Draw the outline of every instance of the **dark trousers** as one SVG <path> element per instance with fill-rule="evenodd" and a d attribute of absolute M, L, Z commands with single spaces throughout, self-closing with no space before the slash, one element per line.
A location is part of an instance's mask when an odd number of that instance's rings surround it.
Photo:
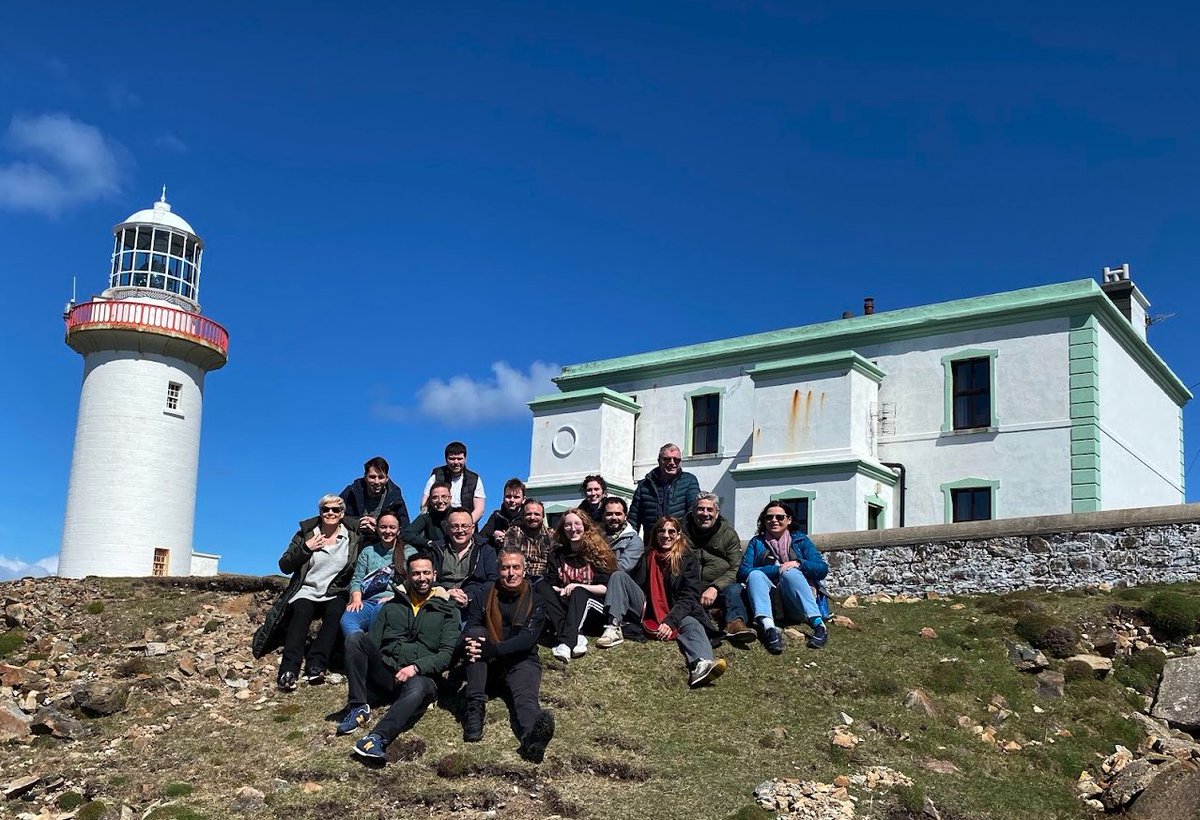
<path fill-rule="evenodd" d="M 575 645 L 585 621 L 591 617 L 598 626 L 603 623 L 603 596 L 597 596 L 580 587 L 576 587 L 568 597 L 561 597 L 550 582 L 544 582 L 533 587 L 546 606 L 547 621 L 559 642 L 571 646 Z M 589 607 L 589 601 L 597 602 Z"/>
<path fill-rule="evenodd" d="M 326 601 L 316 602 L 306 599 L 299 599 L 289 604 L 290 618 L 284 642 L 280 671 L 299 675 L 302 659 L 306 660 L 307 669 L 311 671 L 323 671 L 327 669 L 329 658 L 340 632 L 340 619 L 348 602 L 348 594 L 344 593 Z M 305 648 L 311 622 L 318 617 L 323 622 L 306 655 Z"/>
<path fill-rule="evenodd" d="M 378 645 L 371 639 L 369 633 L 354 633 L 346 639 L 346 670 L 348 682 L 348 706 L 353 707 L 368 704 L 392 703 L 386 715 L 371 731 L 383 739 L 385 745 L 414 724 L 424 712 L 425 708 L 437 699 L 436 683 L 429 677 L 418 675 L 398 685 L 395 680 L 395 673 L 386 663 Z"/>
<path fill-rule="evenodd" d="M 508 708 L 511 728 L 518 739 L 523 738 L 532 728 L 541 710 L 539 697 L 542 668 L 535 653 L 513 661 L 499 658 L 488 661 L 475 661 L 466 664 L 466 699 L 470 702 L 485 703 L 490 692 L 500 695 Z"/>

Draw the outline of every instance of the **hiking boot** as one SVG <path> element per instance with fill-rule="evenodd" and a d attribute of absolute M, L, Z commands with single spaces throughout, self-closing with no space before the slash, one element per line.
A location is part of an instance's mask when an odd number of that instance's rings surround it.
<path fill-rule="evenodd" d="M 571 650 L 571 657 L 576 658 L 581 657 L 587 653 L 588 649 L 588 642 L 586 636 L 580 635 L 577 639 L 575 646 Z"/>
<path fill-rule="evenodd" d="M 725 637 L 733 643 L 740 645 L 744 645 L 752 642 L 756 639 L 756 634 L 753 629 L 749 628 L 743 620 L 739 618 L 728 623 L 725 632 Z"/>
<path fill-rule="evenodd" d="M 306 673 L 306 681 L 308 685 L 321 685 L 325 683 L 326 679 L 326 671 L 323 669 L 309 669 Z"/>
<path fill-rule="evenodd" d="M 346 715 L 338 725 L 336 732 L 337 735 L 342 735 L 350 733 L 360 728 L 366 727 L 370 723 L 371 710 L 369 705 L 363 704 L 349 709 Z"/>
<path fill-rule="evenodd" d="M 706 659 L 699 659 L 689 676 L 689 687 L 696 688 L 711 682 L 722 675 L 727 667 L 727 663 L 723 658 L 714 660 Z"/>
<path fill-rule="evenodd" d="M 280 673 L 277 679 L 277 687 L 280 691 L 287 692 L 295 691 L 297 687 L 297 677 L 296 673 L 290 671 L 286 671 Z"/>
<path fill-rule="evenodd" d="M 597 640 L 595 645 L 599 648 L 611 648 L 623 643 L 624 639 L 622 630 L 620 626 L 615 624 L 606 626 L 601 636 Z"/>
<path fill-rule="evenodd" d="M 377 761 L 385 761 L 385 754 L 386 744 L 381 736 L 374 733 L 370 733 L 356 742 L 353 748 L 354 753 L 361 757 Z"/>
<path fill-rule="evenodd" d="M 824 647 L 828 641 L 828 631 L 824 623 L 813 625 L 813 634 L 807 638 L 807 647 L 817 649 Z"/>
<path fill-rule="evenodd" d="M 521 758 L 533 763 L 539 763 L 543 761 L 546 748 L 553 737 L 555 732 L 555 722 L 552 712 L 543 709 L 539 714 L 531 730 L 522 738 L 518 753 Z"/>
<path fill-rule="evenodd" d="M 767 650 L 772 654 L 781 654 L 784 649 L 784 645 L 781 631 L 776 627 L 771 627 L 764 630 L 763 639 Z"/>
<path fill-rule="evenodd" d="M 486 708 L 485 702 L 468 701 L 463 724 L 463 740 L 470 743 L 479 742 L 483 739 Z"/>
<path fill-rule="evenodd" d="M 572 654 L 571 647 L 564 643 L 560 643 L 551 649 L 551 653 L 553 657 L 565 663 L 570 661 Z"/>

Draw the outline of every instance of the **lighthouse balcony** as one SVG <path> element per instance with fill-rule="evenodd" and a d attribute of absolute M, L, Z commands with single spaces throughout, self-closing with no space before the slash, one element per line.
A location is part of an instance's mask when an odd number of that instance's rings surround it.
<path fill-rule="evenodd" d="M 228 333 L 221 325 L 199 314 L 151 302 L 111 300 L 98 300 L 79 304 L 70 310 L 66 318 L 66 343 L 81 355 L 104 350 L 132 350 L 144 353 L 154 353 L 181 359 L 210 371 L 224 367 L 228 357 Z"/>

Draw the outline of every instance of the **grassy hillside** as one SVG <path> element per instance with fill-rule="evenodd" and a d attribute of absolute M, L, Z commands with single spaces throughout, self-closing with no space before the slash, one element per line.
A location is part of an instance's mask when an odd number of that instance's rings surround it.
<path fill-rule="evenodd" d="M 382 769 L 367 768 L 349 754 L 353 738 L 336 738 L 331 718 L 345 702 L 345 684 L 305 687 L 287 696 L 273 690 L 277 654 L 256 662 L 248 654 L 248 636 L 275 592 L 245 592 L 124 579 L 44 580 L 0 584 L 11 629 L 0 634 L 0 661 L 24 670 L 7 674 L 19 701 L 36 687 L 67 715 L 72 689 L 97 678 L 130 685 L 128 707 L 110 716 L 83 719 L 77 740 L 61 740 L 45 733 L 0 747 L 0 781 L 41 778 L 28 792 L 0 805 L 0 813 L 82 810 L 99 817 L 124 805 L 158 819 L 230 816 L 243 786 L 263 792 L 237 803 L 252 816 L 323 820 L 352 811 L 356 816 L 653 818 L 763 817 L 751 794 L 761 781 L 783 776 L 825 782 L 881 764 L 911 776 L 915 786 L 897 791 L 856 792 L 860 817 L 904 817 L 928 796 L 945 818 L 1065 818 L 1089 814 L 1074 794 L 1074 780 L 1118 743 L 1136 748 L 1141 732 L 1125 715 L 1145 701 L 1125 683 L 1149 690 L 1157 676 L 1123 658 L 1106 681 L 1070 672 L 1062 700 L 1040 699 L 1033 676 L 1013 670 L 1003 645 L 1018 617 L 1032 609 L 1087 631 L 1110 616 L 1131 613 L 1151 590 L 986 597 L 875 604 L 834 611 L 853 620 L 855 627 L 833 626 L 828 647 L 814 652 L 793 638 L 782 656 L 723 646 L 730 670 L 714 687 L 689 692 L 680 656 L 673 645 L 630 643 L 560 666 L 543 650 L 545 703 L 556 711 L 559 732 L 540 768 L 518 759 L 502 702 L 492 701 L 483 743 L 464 745 L 454 713 L 458 696 L 448 695 L 390 749 L 394 762 Z M 862 741 L 843 749 L 829 739 L 842 711 L 854 720 L 845 730 Z M 914 687 L 927 693 L 935 714 L 903 705 Z"/>

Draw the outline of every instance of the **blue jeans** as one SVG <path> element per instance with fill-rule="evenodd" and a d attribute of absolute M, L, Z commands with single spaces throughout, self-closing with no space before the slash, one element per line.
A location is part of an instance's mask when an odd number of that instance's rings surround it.
<path fill-rule="evenodd" d="M 363 601 L 361 610 L 354 612 L 347 609 L 342 615 L 340 621 L 341 630 L 346 637 L 357 632 L 368 632 L 379 610 L 386 601 Z"/>
<path fill-rule="evenodd" d="M 792 568 L 785 572 L 773 583 L 763 571 L 752 571 L 747 578 L 746 585 L 752 611 L 755 617 L 762 616 L 770 616 L 772 612 L 771 591 L 777 588 L 784 617 L 788 619 L 809 621 L 821 615 L 814 593 L 802 571 L 798 568 Z"/>

